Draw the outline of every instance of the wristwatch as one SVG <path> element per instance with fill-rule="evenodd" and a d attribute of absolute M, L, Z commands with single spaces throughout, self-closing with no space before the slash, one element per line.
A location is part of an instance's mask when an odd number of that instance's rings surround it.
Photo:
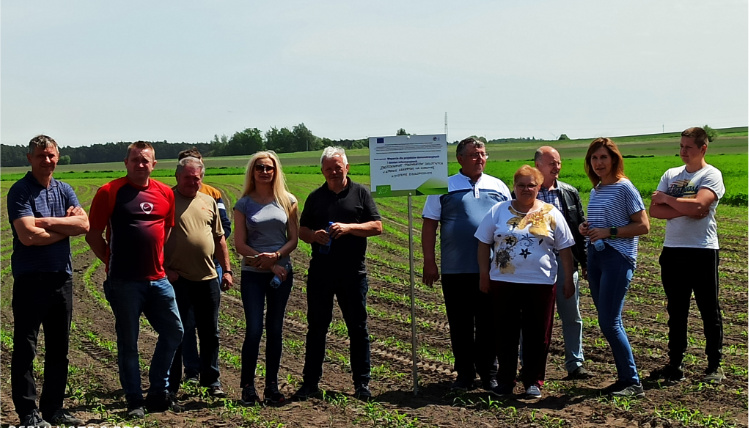
<path fill-rule="evenodd" d="M 222 273 L 227 273 L 231 275 L 233 278 L 234 274 L 233 276 L 233 271 L 229 270 L 227 270 Z"/>
<path fill-rule="evenodd" d="M 610 233 L 610 239 L 614 239 L 617 237 L 618 229 L 617 227 L 612 227 L 609 229 Z"/>

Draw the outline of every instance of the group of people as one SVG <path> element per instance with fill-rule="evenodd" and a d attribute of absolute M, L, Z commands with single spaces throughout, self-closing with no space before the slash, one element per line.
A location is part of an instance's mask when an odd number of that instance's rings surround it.
<path fill-rule="evenodd" d="M 483 172 L 488 156 L 483 141 L 469 137 L 456 145 L 456 156 L 461 170 L 448 179 L 448 194 L 428 196 L 423 212 L 422 246 L 424 255 L 423 281 L 430 286 L 440 278 L 435 252 L 437 229 L 440 233 L 442 284 L 457 377 L 451 388 L 456 391 L 473 390 L 478 374 L 483 388 L 499 396 L 512 395 L 518 378 L 523 383 L 525 396 L 541 398 L 552 331 L 555 303 L 561 320 L 568 379 L 585 379 L 594 376 L 584 365 L 582 342 L 583 325 L 579 305 L 579 276 L 587 279 L 598 316 L 598 323 L 613 353 L 618 378 L 601 392 L 615 396 L 644 397 L 644 392 L 622 319 L 623 305 L 636 267 L 639 236 L 649 233 L 650 222 L 640 193 L 625 175 L 623 157 L 613 140 L 599 137 L 591 143 L 585 157 L 585 171 L 592 184 L 586 219 L 578 190 L 558 179 L 562 164 L 558 151 L 547 145 L 535 152 L 535 168 L 525 164 L 514 173 L 512 193 L 503 182 Z M 704 129 L 695 127 L 681 133 L 680 156 L 685 165 L 667 170 L 651 198 L 650 216 L 667 220 L 664 246 L 660 261 L 669 318 L 669 363 L 649 374 L 652 379 L 672 383 L 685 379 L 682 363 L 687 347 L 687 320 L 692 292 L 703 320 L 708 362 L 703 381 L 719 384 L 725 377 L 722 368 L 722 323 L 718 293 L 718 244 L 715 210 L 725 191 L 720 171 L 704 161 L 709 139 Z M 698 272 L 684 267 L 699 260 L 701 267 Z"/>
<path fill-rule="evenodd" d="M 41 134 L 30 141 L 27 156 L 32 170 L 10 188 L 7 201 L 13 237 L 12 271 L 13 277 L 14 348 L 12 358 L 12 395 L 22 426 L 79 425 L 83 423 L 62 406 L 67 376 L 69 335 L 72 316 L 72 260 L 69 237 L 83 234 L 92 251 L 106 265 L 105 295 L 115 319 L 119 376 L 126 397 L 128 418 L 141 418 L 147 411 L 181 410 L 175 396 L 183 380 L 198 383 L 216 397 L 226 397 L 220 382 L 218 321 L 221 293 L 235 285 L 226 239 L 232 228 L 219 191 L 203 183 L 205 169 L 200 153 L 194 149 L 180 152 L 175 174 L 176 185 L 171 188 L 150 177 L 157 162 L 153 145 L 142 140 L 129 145 L 125 158 L 126 176 L 102 185 L 94 197 L 87 215 L 70 186 L 51 177 L 60 155 L 56 141 Z M 348 327 L 355 396 L 363 400 L 370 399 L 370 349 L 366 307 L 368 285 L 365 264 L 366 238 L 382 233 L 380 215 L 368 189 L 348 178 L 349 164 L 343 148 L 327 147 L 321 157 L 321 170 L 326 182 L 308 196 L 300 217 L 296 198 L 288 191 L 278 157 L 272 151 L 255 153 L 249 161 L 242 195 L 234 207 L 235 250 L 242 255 L 241 290 L 247 328 L 242 350 L 241 403 L 281 404 L 287 400 L 278 387 L 285 310 L 294 280 L 290 256 L 300 239 L 313 246 L 307 288 L 309 326 L 303 384 L 293 396 L 302 401 L 319 394 L 327 331 L 332 320 L 334 297 L 338 302 Z M 148 373 L 150 386 L 144 399 L 138 349 L 141 313 L 158 336 Z M 47 347 L 42 394 L 37 408 L 33 364 L 40 325 L 44 327 Z M 255 374 L 264 324 L 266 333 L 265 384 L 262 401 L 255 388 Z"/>
<path fill-rule="evenodd" d="M 124 390 L 128 417 L 143 417 L 146 411 L 180 410 L 175 397 L 183 379 L 206 386 L 212 396 L 226 397 L 220 382 L 218 321 L 221 293 L 236 285 L 226 241 L 232 227 L 219 191 L 203 183 L 205 167 L 196 149 L 180 152 L 172 188 L 150 177 L 157 162 L 153 145 L 142 140 L 129 145 L 125 159 L 126 175 L 99 188 L 87 215 L 70 186 L 52 178 L 60 154 L 56 141 L 42 134 L 30 140 L 27 157 L 32 170 L 12 186 L 6 199 L 13 236 L 12 258 L 14 334 L 11 367 L 12 399 L 23 426 L 78 425 L 83 423 L 63 407 L 72 306 L 72 260 L 69 237 L 84 234 L 92 252 L 106 264 L 105 295 L 114 315 L 120 382 Z M 640 396 L 644 395 L 620 313 L 636 265 L 638 236 L 649 232 L 649 223 L 640 194 L 624 174 L 622 156 L 610 138 L 592 141 L 585 159 L 585 170 L 593 185 L 586 219 L 577 189 L 558 180 L 561 164 L 559 153 L 547 145 L 536 150 L 535 168 L 525 165 L 514 174 L 512 192 L 501 180 L 483 173 L 488 155 L 483 142 L 469 137 L 456 146 L 460 172 L 448 178 L 448 194 L 428 197 L 423 212 L 423 281 L 430 286 L 441 278 L 435 251 L 438 228 L 440 232 L 442 283 L 457 374 L 453 390 L 472 390 L 478 374 L 482 387 L 500 396 L 514 393 L 519 356 L 526 395 L 541 397 L 551 336 L 555 303 L 562 322 L 568 376 L 578 380 L 593 376 L 584 365 L 577 265 L 590 285 L 601 328 L 612 349 L 619 379 L 608 389 L 613 395 Z M 242 257 L 240 286 L 246 322 L 240 383 L 242 404 L 281 404 L 287 400 L 278 387 L 284 315 L 293 284 L 291 256 L 300 238 L 312 247 L 307 279 L 307 330 L 303 382 L 292 398 L 303 401 L 320 393 L 326 337 L 336 300 L 348 329 L 354 397 L 370 400 L 370 347 L 366 306 L 368 283 L 365 262 L 367 238 L 382 233 L 381 217 L 368 189 L 348 178 L 349 164 L 343 148 L 327 147 L 319 160 L 325 183 L 308 195 L 300 216 L 296 197 L 288 191 L 279 158 L 271 151 L 258 152 L 249 159 L 241 197 L 234 206 L 234 247 Z M 722 323 L 718 299 L 718 245 L 714 210 L 724 192 L 720 171 L 704 162 L 708 139 L 701 127 L 682 132 L 680 153 L 685 165 L 666 172 L 651 199 L 651 216 L 667 219 L 666 239 L 660 261 L 669 314 L 669 363 L 650 375 L 674 382 L 684 379 L 682 363 L 687 344 L 687 319 L 692 290 L 705 325 L 708 381 L 721 382 Z M 158 335 L 148 374 L 150 384 L 144 400 L 138 350 L 141 313 Z M 38 407 L 33 365 L 40 326 L 44 326 L 46 349 L 43 387 Z M 262 400 L 254 383 L 264 325 L 266 334 L 265 381 Z M 697 273 L 683 270 L 684 260 L 700 260 L 707 267 Z"/>

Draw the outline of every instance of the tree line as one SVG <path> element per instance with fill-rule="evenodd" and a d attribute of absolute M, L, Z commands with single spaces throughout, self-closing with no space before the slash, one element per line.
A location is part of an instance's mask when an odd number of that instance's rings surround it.
<path fill-rule="evenodd" d="M 250 155 L 261 150 L 272 150 L 279 153 L 306 151 L 317 151 L 327 146 L 339 146 L 347 149 L 368 147 L 368 139 L 352 139 L 333 140 L 316 136 L 301 122 L 290 129 L 273 127 L 264 133 L 256 128 L 249 128 L 235 133 L 230 137 L 226 135 L 216 136 L 209 142 L 187 143 L 170 143 L 166 141 L 151 141 L 159 159 L 177 158 L 178 153 L 183 150 L 195 147 L 206 157 L 219 156 Z M 72 147 L 60 146 L 60 164 L 78 164 L 123 161 L 127 146 L 132 142 L 108 142 L 101 144 L 94 144 L 90 146 Z M 6 167 L 27 165 L 27 145 L 10 145 L 0 144 L 1 159 L 0 166 Z"/>

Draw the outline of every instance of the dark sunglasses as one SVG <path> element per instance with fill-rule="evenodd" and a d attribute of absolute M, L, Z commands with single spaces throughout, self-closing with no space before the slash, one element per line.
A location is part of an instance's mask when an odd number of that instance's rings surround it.
<path fill-rule="evenodd" d="M 254 170 L 258 172 L 273 172 L 275 169 L 275 167 L 270 165 L 260 165 L 258 164 L 254 166 Z"/>

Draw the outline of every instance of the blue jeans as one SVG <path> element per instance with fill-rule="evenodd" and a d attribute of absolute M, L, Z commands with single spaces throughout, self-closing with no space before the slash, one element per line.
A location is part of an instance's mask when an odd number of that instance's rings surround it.
<path fill-rule="evenodd" d="M 565 347 L 565 368 L 569 373 L 581 366 L 584 360 L 582 345 L 583 324 L 579 308 L 579 286 L 578 282 L 579 278 L 577 269 L 573 274 L 573 280 L 575 288 L 575 292 L 573 296 L 568 299 L 564 297 L 564 282 L 565 274 L 563 265 L 559 256 L 557 256 L 557 262 L 558 268 L 556 290 L 556 301 L 557 309 L 562 325 L 562 330 Z"/>
<path fill-rule="evenodd" d="M 342 275 L 331 272 L 319 273 L 311 271 L 308 276 L 307 291 L 307 304 L 308 331 L 306 337 L 306 351 L 303 378 L 306 384 L 317 385 L 322 376 L 327 332 L 332 321 L 334 297 L 336 297 L 348 330 L 350 342 L 350 362 L 354 384 L 368 384 L 370 377 L 370 342 L 367 325 L 366 298 L 368 290 L 368 282 L 366 274 L 356 274 Z"/>
<path fill-rule="evenodd" d="M 590 286 L 592 298 L 598 311 L 598 320 L 602 332 L 609 343 L 613 353 L 619 381 L 628 385 L 641 383 L 639 377 L 630 344 L 622 322 L 622 312 L 626 295 L 633 275 L 634 268 L 625 257 L 612 247 L 607 244 L 603 251 L 598 251 L 590 244 L 588 250 L 588 281 Z"/>
<path fill-rule="evenodd" d="M 180 276 L 173 284 L 180 315 L 191 311 L 194 315 L 194 324 L 197 328 L 200 341 L 200 384 L 207 387 L 220 386 L 218 361 L 219 347 L 219 339 L 218 318 L 221 292 L 218 278 L 201 281 L 190 281 Z M 169 387 L 170 391 L 177 392 L 181 383 L 183 358 L 182 353 L 183 343 L 176 351 L 171 369 Z"/>
<path fill-rule="evenodd" d="M 278 382 L 278 376 L 282 351 L 282 342 L 283 324 L 286 307 L 293 284 L 293 271 L 289 270 L 285 281 L 277 288 L 272 288 L 269 284 L 275 274 L 268 272 L 255 272 L 243 270 L 241 276 L 241 292 L 246 322 L 246 333 L 242 349 L 242 363 L 240 381 L 242 387 L 250 385 L 254 386 L 254 378 L 258 360 L 260 343 L 263 332 L 263 312 L 267 299 L 267 307 L 265 319 L 266 335 L 266 354 L 265 361 L 266 369 L 265 382 L 267 386 Z"/>
<path fill-rule="evenodd" d="M 174 290 L 166 278 L 153 281 L 146 280 L 142 281 L 124 280 L 109 277 L 104 283 L 105 295 L 111 306 L 116 322 L 115 326 L 117 335 L 119 378 L 129 404 L 138 406 L 142 401 L 138 346 L 139 326 L 139 317 L 142 312 L 158 335 L 157 343 L 150 363 L 149 378 L 150 384 L 149 393 L 160 393 L 168 390 L 170 368 L 176 350 L 182 340 L 183 330 L 177 307 Z"/>

